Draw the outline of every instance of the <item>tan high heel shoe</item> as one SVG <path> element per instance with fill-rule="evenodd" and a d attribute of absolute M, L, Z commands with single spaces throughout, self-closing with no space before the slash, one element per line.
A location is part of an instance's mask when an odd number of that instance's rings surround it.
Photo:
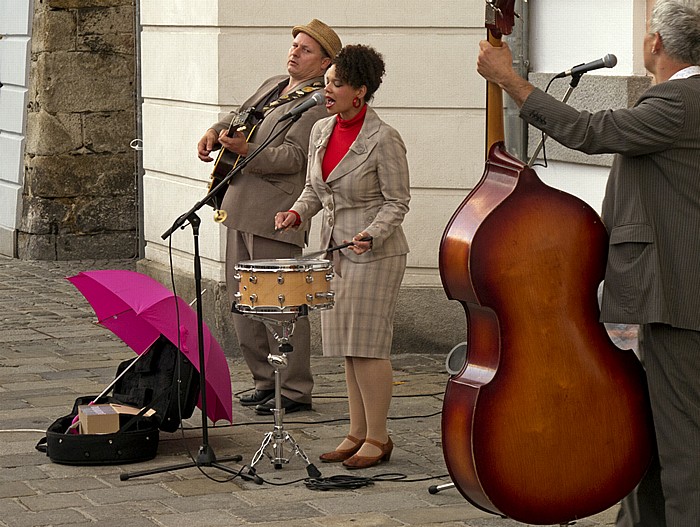
<path fill-rule="evenodd" d="M 390 459 L 393 448 L 393 444 L 391 438 L 389 437 L 387 442 L 383 444 L 378 441 L 368 438 L 364 441 L 381 449 L 380 455 L 376 456 L 360 456 L 356 454 L 344 461 L 342 465 L 349 469 L 362 469 L 374 466 L 384 461 L 389 461 Z"/>
<path fill-rule="evenodd" d="M 319 456 L 320 461 L 328 463 L 345 461 L 354 455 L 361 447 L 364 442 L 364 439 L 359 439 L 350 435 L 345 437 L 355 445 L 349 449 L 335 450 L 330 452 L 324 453 Z"/>

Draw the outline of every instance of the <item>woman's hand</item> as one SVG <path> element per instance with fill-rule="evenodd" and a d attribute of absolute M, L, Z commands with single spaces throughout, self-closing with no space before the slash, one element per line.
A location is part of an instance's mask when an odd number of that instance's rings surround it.
<path fill-rule="evenodd" d="M 348 248 L 356 254 L 360 255 L 372 249 L 372 238 L 367 232 L 363 231 L 354 236 L 352 240 L 353 244 Z M 360 241 L 363 239 L 368 239 L 368 241 Z M 344 241 L 345 244 L 348 241 Z"/>
<path fill-rule="evenodd" d="M 276 231 L 285 231 L 295 226 L 298 220 L 298 216 L 294 213 L 289 211 L 281 212 L 276 213 L 274 220 L 275 228 Z"/>

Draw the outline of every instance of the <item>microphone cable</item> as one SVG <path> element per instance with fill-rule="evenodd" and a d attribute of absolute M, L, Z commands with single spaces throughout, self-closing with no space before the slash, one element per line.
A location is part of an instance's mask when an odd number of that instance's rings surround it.
<path fill-rule="evenodd" d="M 545 168 L 547 168 L 548 164 L 546 150 L 546 135 L 544 131 L 540 131 L 542 140 L 542 147 L 541 151 L 542 155 L 542 162 L 536 162 L 532 164 L 533 167 L 538 166 Z M 551 86 L 556 77 L 552 77 L 549 81 L 544 91 L 546 93 L 548 93 Z"/>
<path fill-rule="evenodd" d="M 445 478 L 450 476 L 447 474 L 422 478 L 408 479 L 406 475 L 401 473 L 382 473 L 369 477 L 339 475 L 326 478 L 319 478 L 307 479 L 305 482 L 306 487 L 312 490 L 324 491 L 331 490 L 350 490 L 367 486 L 372 486 L 376 482 L 397 482 L 412 483 Z"/>
<path fill-rule="evenodd" d="M 407 475 L 400 473 L 390 472 L 388 473 L 382 473 L 367 477 L 346 475 L 337 475 L 328 477 L 310 478 L 302 478 L 286 482 L 274 482 L 266 480 L 258 475 L 261 481 L 270 485 L 277 486 L 286 486 L 298 483 L 303 481 L 307 488 L 318 491 L 339 490 L 352 490 L 369 486 L 373 486 L 375 482 L 392 482 L 413 483 L 440 479 L 449 478 L 449 474 L 409 479 Z"/>

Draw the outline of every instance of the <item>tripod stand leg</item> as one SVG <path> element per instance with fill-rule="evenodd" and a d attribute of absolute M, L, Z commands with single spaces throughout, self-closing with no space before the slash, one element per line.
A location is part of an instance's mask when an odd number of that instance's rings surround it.
<path fill-rule="evenodd" d="M 302 458 L 306 465 L 306 469 L 309 477 L 313 478 L 317 478 L 321 477 L 321 473 L 314 464 L 310 461 L 308 457 L 303 450 L 288 432 L 285 432 L 285 440 L 291 443 L 292 447 L 293 454 L 297 455 Z"/>
<path fill-rule="evenodd" d="M 255 465 L 259 462 L 266 453 L 264 452 L 274 437 L 272 432 L 268 432 L 264 437 L 261 445 L 254 455 L 251 462 L 251 469 L 254 469 Z"/>
<path fill-rule="evenodd" d="M 430 494 L 436 494 L 443 490 L 445 490 L 450 489 L 455 487 L 455 484 L 451 482 L 446 484 L 430 486 L 428 490 Z"/>
<path fill-rule="evenodd" d="M 215 461 L 207 463 L 202 463 L 199 461 L 192 461 L 174 465 L 146 470 L 120 474 L 120 480 L 125 481 L 132 478 L 155 474 L 163 473 L 171 471 L 202 466 L 212 466 L 229 473 L 239 475 L 244 479 L 248 479 L 248 475 L 242 471 L 246 467 L 241 467 L 238 471 L 220 464 L 220 462 L 225 462 L 229 461 L 238 462 L 242 460 L 242 456 L 237 455 L 221 459 L 220 458 L 219 462 Z"/>
<path fill-rule="evenodd" d="M 288 442 L 291 446 L 291 451 L 292 455 L 297 455 L 305 462 L 308 475 L 312 478 L 317 478 L 321 477 L 320 471 L 311 462 L 303 450 L 289 433 L 277 427 L 274 432 L 267 432 L 260 447 L 253 457 L 250 465 L 252 471 L 256 465 L 265 455 L 269 458 L 276 469 L 281 469 L 283 465 L 289 462 L 291 458 L 284 458 L 284 444 Z M 272 449 L 272 454 L 265 451 L 271 447 Z"/>
<path fill-rule="evenodd" d="M 288 459 L 284 457 L 284 449 L 285 433 L 283 427 L 276 416 L 276 423 L 272 432 L 266 433 L 260 447 L 253 457 L 251 464 L 252 469 L 262 458 L 265 454 L 270 459 L 276 469 L 281 469 L 283 463 L 288 463 Z M 272 454 L 266 451 L 271 446 L 272 450 Z"/>

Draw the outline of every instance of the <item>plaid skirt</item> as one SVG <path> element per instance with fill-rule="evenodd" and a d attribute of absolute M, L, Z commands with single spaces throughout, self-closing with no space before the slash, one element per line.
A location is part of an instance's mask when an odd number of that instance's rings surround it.
<path fill-rule="evenodd" d="M 331 288 L 335 293 L 335 303 L 333 309 L 321 311 L 321 325 L 324 356 L 333 357 L 343 356 L 388 359 L 392 348 L 394 314 L 400 287 L 405 271 L 407 258 L 405 254 L 365 263 L 355 263 L 341 254 L 339 264 L 342 268 L 340 277 L 337 272 L 331 283 Z"/>

